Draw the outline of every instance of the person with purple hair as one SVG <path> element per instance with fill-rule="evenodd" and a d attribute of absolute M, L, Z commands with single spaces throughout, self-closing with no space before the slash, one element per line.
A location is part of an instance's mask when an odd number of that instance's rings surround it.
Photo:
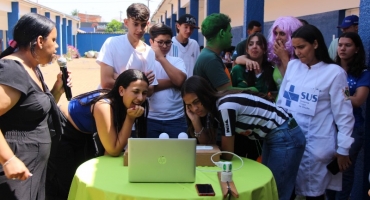
<path fill-rule="evenodd" d="M 277 86 L 278 90 L 279 90 L 281 84 L 287 67 L 288 62 L 292 59 L 294 59 L 294 48 L 292 47 L 291 38 L 292 33 L 303 25 L 297 18 L 289 16 L 284 17 L 279 17 L 273 24 L 270 30 L 268 38 L 268 60 L 273 63 L 274 67 L 273 78 Z"/>
<path fill-rule="evenodd" d="M 281 84 L 286 70 L 287 64 L 290 60 L 294 58 L 294 50 L 291 43 L 291 36 L 293 32 L 303 25 L 297 18 L 289 16 L 284 17 L 280 17 L 275 21 L 270 29 L 268 39 L 268 60 L 273 63 L 274 67 L 273 78 L 279 90 Z M 240 56 L 236 59 L 236 63 L 246 65 L 247 69 L 251 71 L 252 70 L 259 69 L 260 67 L 257 62 L 253 61 L 249 59 L 244 55 Z"/>

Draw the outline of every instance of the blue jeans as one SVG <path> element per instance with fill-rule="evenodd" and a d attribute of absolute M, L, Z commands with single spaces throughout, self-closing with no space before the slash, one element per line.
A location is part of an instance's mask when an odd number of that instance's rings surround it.
<path fill-rule="evenodd" d="M 179 133 L 183 132 L 187 133 L 187 125 L 185 117 L 180 117 L 182 118 L 171 120 L 161 120 L 147 119 L 147 138 L 158 138 L 161 133 L 166 133 L 168 134 L 170 138 L 178 138 Z"/>
<path fill-rule="evenodd" d="M 305 149 L 306 141 L 305 137 L 300 128 L 296 123 L 294 119 L 289 119 L 281 125 L 273 130 L 265 136 L 263 147 L 262 156 L 262 163 L 268 167 L 272 172 L 274 176 L 278 190 L 279 200 L 289 200 L 295 187 L 295 183 L 300 163 Z"/>
<path fill-rule="evenodd" d="M 328 200 L 347 200 L 350 196 L 352 190 L 353 182 L 354 184 L 355 166 L 357 158 L 357 157 L 362 147 L 364 142 L 363 143 L 364 127 L 362 126 L 360 127 L 354 127 L 353 132 L 350 136 L 354 138 L 354 142 L 353 142 L 349 151 L 349 156 L 352 163 L 352 164 L 348 169 L 343 172 L 342 177 L 342 191 L 340 191 L 326 190 L 326 195 Z"/>

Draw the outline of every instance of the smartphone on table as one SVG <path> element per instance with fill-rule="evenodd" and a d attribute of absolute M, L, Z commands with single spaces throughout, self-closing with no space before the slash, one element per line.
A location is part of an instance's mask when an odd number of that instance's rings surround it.
<path fill-rule="evenodd" d="M 195 185 L 199 196 L 215 196 L 215 192 L 214 191 L 211 184 L 197 184 Z"/>

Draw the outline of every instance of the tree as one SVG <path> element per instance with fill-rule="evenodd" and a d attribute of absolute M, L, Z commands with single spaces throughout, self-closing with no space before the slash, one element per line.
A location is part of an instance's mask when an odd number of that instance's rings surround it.
<path fill-rule="evenodd" d="M 122 28 L 122 23 L 114 19 L 112 21 L 107 24 L 107 28 L 106 28 L 105 32 L 111 33 L 116 32 L 120 33 L 124 33 L 124 30 Z"/>
<path fill-rule="evenodd" d="M 71 12 L 72 17 L 73 16 L 78 16 L 79 10 L 75 9 Z"/>

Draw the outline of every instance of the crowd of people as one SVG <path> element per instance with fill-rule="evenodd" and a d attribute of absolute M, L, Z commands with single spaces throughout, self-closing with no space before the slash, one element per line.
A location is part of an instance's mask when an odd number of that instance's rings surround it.
<path fill-rule="evenodd" d="M 179 133 L 186 132 L 200 144 L 218 144 L 223 151 L 234 152 L 238 155 L 256 160 L 262 156 L 261 162 L 271 170 L 276 182 L 279 199 L 285 200 L 294 199 L 296 195 L 305 196 L 307 200 L 348 199 L 352 189 L 357 156 L 363 144 L 364 120 L 361 107 L 368 96 L 370 84 L 370 75 L 365 64 L 365 50 L 358 33 L 358 17 L 353 15 L 346 17 L 338 28 L 342 28 L 343 34 L 331 43 L 329 52 L 320 30 L 304 20 L 289 16 L 279 17 L 270 28 L 267 39 L 261 32 L 261 23 L 252 20 L 248 26 L 248 37 L 237 46 L 232 56 L 233 68 L 229 71 L 220 55 L 232 46 L 231 18 L 221 13 L 208 15 L 198 27 L 196 18 L 189 14 L 181 15 L 176 22 L 176 36 L 171 28 L 161 23 L 153 25 L 149 30 L 149 45 L 141 40 L 148 25 L 150 12 L 146 4 L 134 3 L 127 8 L 124 24 L 128 29 L 127 34 L 108 38 L 101 48 L 97 61 L 100 66 L 101 83 L 98 89 L 75 96 L 67 105 L 56 106 L 64 91 L 61 73 L 57 74 L 55 83 L 50 91 L 46 85 L 39 67 L 51 62 L 55 57 L 58 37 L 55 25 L 51 20 L 38 14 L 30 13 L 21 17 L 14 28 L 13 39 L 0 57 L 0 191 L 3 199 L 67 199 L 74 173 L 80 164 L 92 158 L 103 155 L 118 156 L 123 152 L 130 137 L 157 138 L 164 132 L 176 139 Z M 206 44 L 203 49 L 189 36 L 198 28 L 206 39 Z M 326 166 L 333 162 L 338 165 L 340 173 L 331 172 Z M 227 161 L 233 159 L 229 153 L 221 156 Z M 69 76 L 67 85 L 72 87 L 72 77 Z"/>

